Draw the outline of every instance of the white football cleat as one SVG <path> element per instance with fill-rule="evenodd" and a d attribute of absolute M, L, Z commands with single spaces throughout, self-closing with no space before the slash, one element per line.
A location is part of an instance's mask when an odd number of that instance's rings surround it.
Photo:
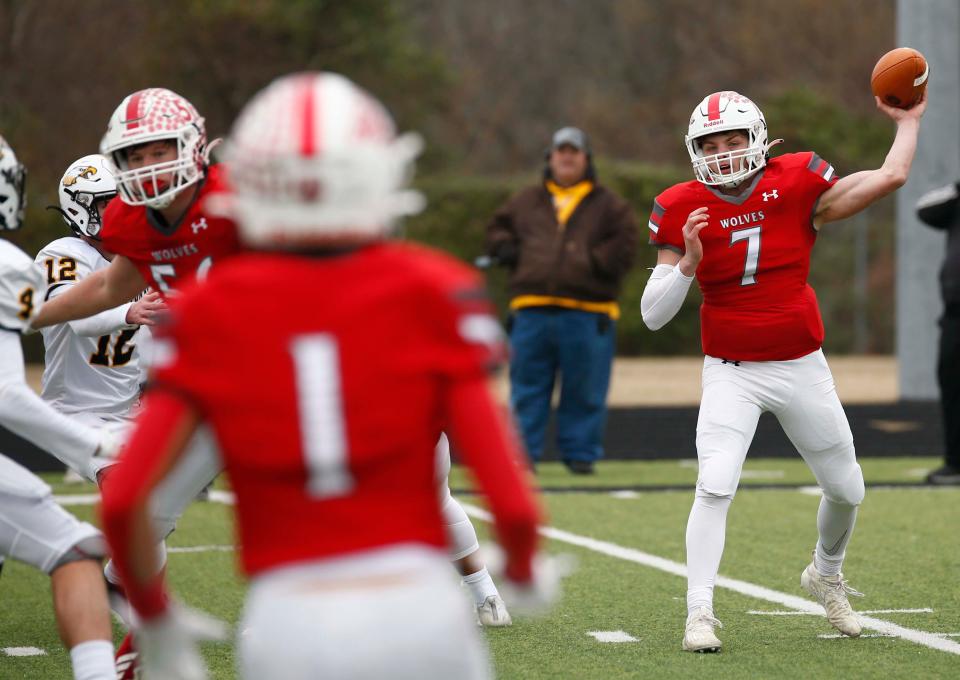
<path fill-rule="evenodd" d="M 721 622 L 715 618 L 712 611 L 705 607 L 700 607 L 687 617 L 684 636 L 682 645 L 682 649 L 686 651 L 705 653 L 720 652 L 723 644 L 716 636 L 714 632 L 714 626 L 723 627 Z"/>
<path fill-rule="evenodd" d="M 833 576 L 823 576 L 816 569 L 812 561 L 801 574 L 801 586 L 823 606 L 828 620 L 841 634 L 852 637 L 858 637 L 861 633 L 861 625 L 848 600 L 847 594 L 862 597 L 863 594 L 850 587 L 840 574 Z"/>
<path fill-rule="evenodd" d="M 506 627 L 512 625 L 512 619 L 506 607 L 504 600 L 498 595 L 489 595 L 481 605 L 477 605 L 477 612 L 479 623 L 485 627 Z"/>

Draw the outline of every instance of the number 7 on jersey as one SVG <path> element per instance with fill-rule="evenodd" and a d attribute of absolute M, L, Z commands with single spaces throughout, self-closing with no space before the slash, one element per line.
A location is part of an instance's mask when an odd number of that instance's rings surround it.
<path fill-rule="evenodd" d="M 747 247 L 745 261 L 744 272 L 741 281 L 741 285 L 744 286 L 755 284 L 760 252 L 761 226 L 755 226 L 753 227 L 732 232 L 730 245 L 732 246 L 742 240 L 747 240 Z"/>

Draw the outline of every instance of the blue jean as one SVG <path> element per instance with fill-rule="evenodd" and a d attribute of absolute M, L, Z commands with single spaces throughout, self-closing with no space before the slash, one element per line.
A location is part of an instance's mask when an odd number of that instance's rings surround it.
<path fill-rule="evenodd" d="M 596 461 L 603 456 L 602 440 L 606 416 L 606 401 L 615 346 L 615 322 L 603 314 L 549 307 L 532 307 L 515 311 L 510 337 L 512 355 L 510 364 L 511 404 L 530 458 L 535 462 L 542 457 L 554 383 L 559 372 L 561 382 L 557 421 L 557 446 L 564 461 Z"/>

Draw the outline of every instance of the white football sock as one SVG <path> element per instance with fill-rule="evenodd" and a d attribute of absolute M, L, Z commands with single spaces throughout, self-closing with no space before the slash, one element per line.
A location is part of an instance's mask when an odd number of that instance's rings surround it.
<path fill-rule="evenodd" d="M 91 640 L 79 644 L 70 649 L 70 654 L 75 680 L 115 680 L 117 674 L 114 663 L 114 650 L 111 642 L 106 640 Z"/>
<path fill-rule="evenodd" d="M 840 573 L 845 554 L 845 550 L 853 531 L 857 514 L 857 506 L 830 501 L 826 497 L 822 497 L 818 512 L 817 523 L 819 536 L 814 555 L 814 564 L 817 571 L 824 576 L 832 576 Z"/>
<path fill-rule="evenodd" d="M 686 537 L 688 580 L 687 601 L 688 615 L 702 606 L 713 612 L 713 590 L 724 546 L 726 517 L 732 501 L 732 497 L 722 497 L 703 494 L 697 491 L 687 524 Z"/>
<path fill-rule="evenodd" d="M 482 605 L 488 597 L 500 594 L 485 567 L 474 573 L 462 577 L 462 581 L 470 590 L 477 605 Z"/>

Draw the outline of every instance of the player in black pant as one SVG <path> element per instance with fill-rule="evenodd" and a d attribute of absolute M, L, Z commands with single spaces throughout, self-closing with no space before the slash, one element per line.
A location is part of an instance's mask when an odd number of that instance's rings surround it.
<path fill-rule="evenodd" d="M 940 272 L 940 283 L 944 309 L 940 324 L 941 330 L 937 370 L 938 381 L 940 389 L 945 441 L 945 459 L 942 467 L 930 473 L 927 478 L 927 483 L 942 485 L 960 485 L 960 181 L 932 191 L 922 196 L 917 205 L 918 217 L 929 226 L 945 231 L 947 235 L 946 256 Z"/>

